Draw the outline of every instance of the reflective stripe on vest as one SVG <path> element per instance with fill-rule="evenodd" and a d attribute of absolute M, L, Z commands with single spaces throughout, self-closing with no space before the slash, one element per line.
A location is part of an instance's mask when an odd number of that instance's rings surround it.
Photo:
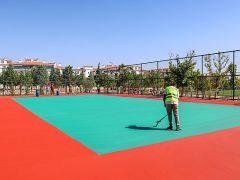
<path fill-rule="evenodd" d="M 166 88 L 166 102 L 176 102 L 177 104 L 178 100 L 178 89 L 172 86 L 170 86 Z"/>

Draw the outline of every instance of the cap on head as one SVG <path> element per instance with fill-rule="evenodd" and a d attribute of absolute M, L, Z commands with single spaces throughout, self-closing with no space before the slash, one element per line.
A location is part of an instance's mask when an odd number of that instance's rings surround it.
<path fill-rule="evenodd" d="M 167 82 L 167 86 L 176 86 L 176 82 L 172 81 L 168 81 L 170 82 Z"/>

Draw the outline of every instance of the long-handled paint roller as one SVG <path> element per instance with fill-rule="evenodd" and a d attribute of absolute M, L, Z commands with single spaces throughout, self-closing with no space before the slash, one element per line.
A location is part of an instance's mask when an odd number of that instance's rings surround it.
<path fill-rule="evenodd" d="M 161 118 L 161 119 L 157 121 L 155 126 L 152 127 L 157 127 L 160 122 L 166 117 L 168 116 L 166 114 L 165 116 Z"/>

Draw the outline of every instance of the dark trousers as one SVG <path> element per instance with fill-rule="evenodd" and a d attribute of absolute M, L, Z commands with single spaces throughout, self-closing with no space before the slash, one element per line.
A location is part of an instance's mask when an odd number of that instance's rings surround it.
<path fill-rule="evenodd" d="M 176 122 L 176 126 L 180 126 L 179 116 L 178 111 L 178 105 L 176 104 L 166 104 L 167 113 L 168 113 L 169 126 L 173 127 L 171 126 L 173 126 L 172 119 L 172 113 L 174 114 L 175 122 Z"/>
<path fill-rule="evenodd" d="M 54 95 L 54 89 L 51 89 L 51 95 Z"/>

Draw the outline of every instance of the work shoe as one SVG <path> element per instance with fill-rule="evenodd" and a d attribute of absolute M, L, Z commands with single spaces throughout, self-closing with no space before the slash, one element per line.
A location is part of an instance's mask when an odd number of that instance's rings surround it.
<path fill-rule="evenodd" d="M 169 130 L 173 130 L 173 127 L 171 126 L 170 125 L 169 127 L 165 129 Z"/>
<path fill-rule="evenodd" d="M 176 130 L 177 131 L 178 131 L 182 130 L 179 125 L 178 127 L 177 125 Z"/>

